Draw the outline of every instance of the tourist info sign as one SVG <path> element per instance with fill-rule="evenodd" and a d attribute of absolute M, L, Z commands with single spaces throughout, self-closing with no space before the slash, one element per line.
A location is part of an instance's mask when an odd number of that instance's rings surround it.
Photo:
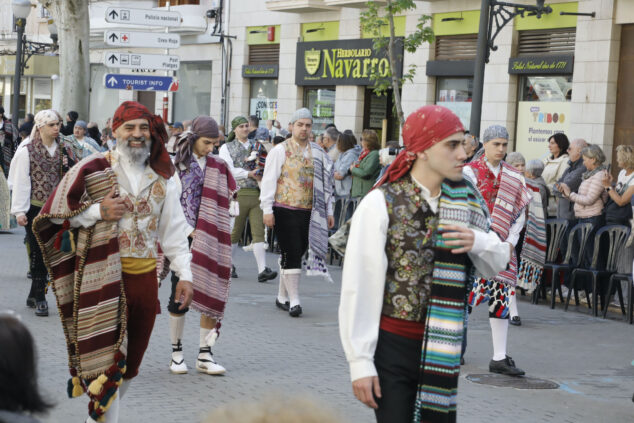
<path fill-rule="evenodd" d="M 106 14 L 105 18 L 107 22 L 120 24 L 141 25 L 152 26 L 173 27 L 177 27 L 181 25 L 181 16 L 179 12 L 148 9 L 139 9 L 124 7 L 110 7 L 106 9 Z"/>
<path fill-rule="evenodd" d="M 170 76 L 138 75 L 112 74 L 106 74 L 104 80 L 105 88 L 145 91 L 177 91 L 179 86 L 178 80 L 174 77 Z"/>
<path fill-rule="evenodd" d="M 157 70 L 178 70 L 180 66 L 179 57 L 174 55 L 152 54 L 123 53 L 117 52 L 106 52 L 104 58 L 104 63 L 107 67 L 114 68 L 125 68 Z"/>
<path fill-rule="evenodd" d="M 134 32 L 132 31 L 105 31 L 104 40 L 107 45 L 121 47 L 136 47 L 157 48 L 172 49 L 180 47 L 180 35 L 171 33 Z"/>

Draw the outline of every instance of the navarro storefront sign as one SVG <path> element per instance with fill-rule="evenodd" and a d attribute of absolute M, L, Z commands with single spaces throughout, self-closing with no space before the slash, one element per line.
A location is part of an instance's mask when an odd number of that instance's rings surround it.
<path fill-rule="evenodd" d="M 574 56 L 572 55 L 544 55 L 542 56 L 527 56 L 512 58 L 509 59 L 509 74 L 573 74 Z"/>
<path fill-rule="evenodd" d="M 272 64 L 268 65 L 242 65 L 242 78 L 277 78 L 279 71 L 279 66 L 276 64 Z"/>
<path fill-rule="evenodd" d="M 388 78 L 390 74 L 390 65 L 386 51 L 380 52 L 373 51 L 371 39 L 357 39 L 355 40 L 342 40 L 311 42 L 301 42 L 297 44 L 296 67 L 296 85 L 375 85 L 370 77 L 374 72 L 384 78 Z M 396 72 L 398 77 L 402 77 L 403 46 L 401 37 L 396 42 L 396 56 L 398 61 Z"/>

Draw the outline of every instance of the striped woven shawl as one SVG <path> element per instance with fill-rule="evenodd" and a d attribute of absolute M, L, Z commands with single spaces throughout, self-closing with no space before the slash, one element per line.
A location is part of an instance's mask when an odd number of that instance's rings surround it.
<path fill-rule="evenodd" d="M 41 249 L 50 275 L 67 344 L 70 372 L 73 377 L 69 383 L 69 396 L 81 395 L 90 381 L 97 378 L 103 389 L 91 389 L 89 409 L 94 419 L 104 413 L 115 394 L 125 365 L 126 304 L 121 272 L 117 222 L 100 221 L 90 228 L 69 228 L 68 219 L 81 213 L 94 203 L 100 202 L 117 183 L 116 175 L 103 155 L 96 154 L 79 162 L 66 174 L 50 197 L 33 223 L 33 230 Z M 60 237 L 70 241 L 71 248 L 60 248 Z M 63 225 L 55 224 L 52 219 L 65 220 Z"/>
<path fill-rule="evenodd" d="M 223 316 L 229 293 L 231 269 L 231 253 L 229 203 L 237 188 L 236 183 L 228 167 L 224 161 L 209 155 L 206 164 L 201 201 L 196 224 L 196 230 L 192 246 L 192 260 L 191 267 L 193 275 L 194 296 L 191 306 L 203 314 L 218 320 L 218 327 Z"/>
<path fill-rule="evenodd" d="M 531 191 L 532 199 L 528 207 L 528 218 L 524 240 L 521 253 L 520 262 L 517 279 L 517 283 L 519 287 L 525 289 L 529 292 L 532 292 L 540 282 L 546 257 L 547 243 L 544 210 L 540 193 L 539 187 L 527 184 L 527 188 Z"/>
<path fill-rule="evenodd" d="M 458 225 L 485 232 L 490 230 L 486 205 L 476 189 L 466 180 L 455 182 L 447 180 L 443 183 L 439 206 L 439 225 L 436 233 L 435 248 L 436 252 L 430 296 L 428 303 L 425 333 L 422 346 L 421 363 L 422 372 L 415 407 L 414 422 L 455 422 L 457 389 L 460 366 L 460 357 L 466 305 L 468 267 L 468 254 L 452 254 L 451 247 L 446 245 L 443 238 L 444 228 L 449 225 Z"/>

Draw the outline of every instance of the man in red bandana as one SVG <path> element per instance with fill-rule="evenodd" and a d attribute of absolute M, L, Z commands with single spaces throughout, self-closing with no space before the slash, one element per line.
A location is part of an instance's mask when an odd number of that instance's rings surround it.
<path fill-rule="evenodd" d="M 472 270 L 488 278 L 506 267 L 510 257 L 510 249 L 489 228 L 488 213 L 483 201 L 472 184 L 462 178 L 462 168 L 466 155 L 464 148 L 464 129 L 457 116 L 442 106 L 423 106 L 408 117 L 403 128 L 404 148 L 377 185 L 360 203 L 353 217 L 345 255 L 339 313 L 340 335 L 350 368 L 353 391 L 359 400 L 375 410 L 377 422 L 456 422 L 456 400 L 468 281 Z"/>
<path fill-rule="evenodd" d="M 138 102 L 124 102 L 114 113 L 112 128 L 117 140 L 116 150 L 102 154 L 95 154 L 81 161 L 68 172 L 42 209 L 33 226 L 51 275 L 68 347 L 70 369 L 69 396 L 77 396 L 86 391 L 90 397 L 88 421 L 118 422 L 119 393 L 123 394 L 132 378 L 137 375 L 159 309 L 156 264 L 158 244 L 170 262 L 170 267 L 180 279 L 175 288 L 176 303 L 182 310 L 190 305 L 193 293 L 192 287 L 191 258 L 187 238 L 188 228 L 180 201 L 181 188 L 178 179 L 173 177 L 175 170 L 164 146 L 167 136 L 162 120 Z"/>

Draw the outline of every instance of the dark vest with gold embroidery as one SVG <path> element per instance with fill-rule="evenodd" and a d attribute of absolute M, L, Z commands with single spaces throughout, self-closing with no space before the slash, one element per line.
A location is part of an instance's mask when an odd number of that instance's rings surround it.
<path fill-rule="evenodd" d="M 418 322 L 424 321 L 427 302 L 431 287 L 434 264 L 434 254 L 433 235 L 437 227 L 438 219 L 422 196 L 420 188 L 408 176 L 380 187 L 385 196 L 389 219 L 387 234 L 386 251 L 388 262 L 382 314 L 394 318 Z"/>

